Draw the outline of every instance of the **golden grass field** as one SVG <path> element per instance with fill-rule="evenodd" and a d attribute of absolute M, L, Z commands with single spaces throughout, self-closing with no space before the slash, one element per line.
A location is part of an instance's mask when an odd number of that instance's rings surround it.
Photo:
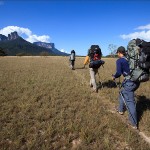
<path fill-rule="evenodd" d="M 105 65 L 99 69 L 100 80 L 102 81 L 104 87 L 100 89 L 98 93 L 92 93 L 89 84 L 90 76 L 88 66 L 82 70 L 84 58 L 82 57 L 76 57 L 75 70 L 70 70 L 68 59 L 67 57 L 59 57 L 55 56 L 47 57 L 30 57 L 0 57 L 0 139 L 0 149 L 5 150 L 74 150 L 146 150 L 150 149 L 150 145 L 138 134 L 138 132 L 130 128 L 127 124 L 128 119 L 127 112 L 122 116 L 116 113 L 114 109 L 118 104 L 118 88 L 114 87 L 114 84 L 111 80 L 111 76 L 115 71 L 115 63 L 116 59 L 105 58 Z M 139 129 L 148 137 L 150 137 L 150 81 L 141 84 L 140 88 L 135 92 L 136 96 L 139 125 Z M 97 74 L 97 83 L 99 78 Z"/>

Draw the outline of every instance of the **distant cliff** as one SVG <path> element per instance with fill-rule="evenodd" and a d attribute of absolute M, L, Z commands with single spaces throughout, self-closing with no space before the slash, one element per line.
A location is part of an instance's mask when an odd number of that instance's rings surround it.
<path fill-rule="evenodd" d="M 18 34 L 15 30 L 15 32 L 10 32 L 12 33 L 8 34 L 8 40 L 14 40 L 18 38 L 19 38 Z"/>
<path fill-rule="evenodd" d="M 50 48 L 55 48 L 55 47 L 54 43 L 50 43 L 40 42 L 34 42 L 33 44 L 43 47 L 48 48 L 52 49 Z"/>
<path fill-rule="evenodd" d="M 52 50 L 54 54 L 55 53 L 57 55 L 66 56 L 70 55 L 69 54 L 62 52 L 55 48 L 55 44 L 53 43 L 37 42 L 32 43 L 34 44 L 45 48 Z"/>
<path fill-rule="evenodd" d="M 0 34 L 0 41 L 14 40 L 18 38 L 19 38 L 19 36 L 17 32 L 16 31 L 14 32 L 10 32 L 12 33 L 8 34 L 8 37 L 4 35 Z"/>

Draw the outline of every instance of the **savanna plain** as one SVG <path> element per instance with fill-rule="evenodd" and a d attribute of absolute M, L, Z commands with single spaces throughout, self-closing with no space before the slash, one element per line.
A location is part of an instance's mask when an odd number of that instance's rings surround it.
<path fill-rule="evenodd" d="M 98 93 L 92 93 L 89 83 L 90 78 L 88 65 L 82 70 L 84 57 L 77 57 L 75 63 L 75 70 L 71 70 L 69 67 L 69 57 L 48 56 L 34 57 L 0 57 L 0 149 L 3 150 L 79 150 L 146 150 L 150 149 L 150 145 L 134 130 L 127 124 L 128 120 L 128 114 L 127 110 L 123 116 L 119 115 L 115 110 L 118 105 L 118 92 L 119 90 L 115 83 L 111 80 L 111 76 L 115 71 L 115 58 L 104 58 L 105 65 L 99 69 L 99 76 L 96 74 L 97 83 L 99 83 L 99 89 Z M 135 93 L 135 98 L 137 106 L 138 122 L 139 130 L 143 132 L 148 137 L 150 137 L 150 81 L 144 83 L 143 82 Z M 102 82 L 103 88 L 100 84 L 99 81 Z M 116 81 L 119 86 L 119 80 Z"/>

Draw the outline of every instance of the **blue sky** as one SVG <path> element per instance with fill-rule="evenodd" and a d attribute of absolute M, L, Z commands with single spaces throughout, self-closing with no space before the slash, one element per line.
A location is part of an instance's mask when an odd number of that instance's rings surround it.
<path fill-rule="evenodd" d="M 101 48 L 104 55 L 108 55 L 110 52 L 108 48 L 109 44 L 113 44 L 117 46 L 122 45 L 126 47 L 129 40 L 133 38 L 141 38 L 147 41 L 150 41 L 150 10 L 149 8 L 150 4 L 150 0 L 83 0 L 29 0 L 0 0 L 0 34 L 6 35 L 10 32 L 16 30 L 19 34 L 27 40 L 31 42 L 37 41 L 50 42 L 55 43 L 55 47 L 60 50 L 70 52 L 73 48 L 78 55 L 86 55 L 89 47 L 93 44 L 98 44 Z"/>

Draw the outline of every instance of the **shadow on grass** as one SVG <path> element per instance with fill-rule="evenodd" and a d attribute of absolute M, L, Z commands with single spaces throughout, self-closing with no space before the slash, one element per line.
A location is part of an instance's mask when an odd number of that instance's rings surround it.
<path fill-rule="evenodd" d="M 117 85 L 116 84 L 114 81 L 110 80 L 104 82 L 100 81 L 99 80 L 98 87 L 101 88 L 105 88 L 103 87 L 112 88 L 116 88 L 118 87 L 116 86 L 120 84 L 118 82 Z"/>
<path fill-rule="evenodd" d="M 79 67 L 74 68 L 77 69 L 87 69 L 89 68 Z"/>
<path fill-rule="evenodd" d="M 137 102 L 136 106 L 137 110 L 138 122 L 140 121 L 143 115 L 144 111 L 149 110 L 150 110 L 150 99 L 148 99 L 148 98 L 144 96 L 139 96 L 138 94 L 137 98 Z"/>

